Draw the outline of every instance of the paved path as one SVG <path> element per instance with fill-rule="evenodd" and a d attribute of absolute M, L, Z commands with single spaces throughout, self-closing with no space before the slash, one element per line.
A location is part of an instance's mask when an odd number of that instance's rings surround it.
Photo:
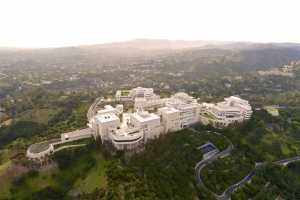
<path fill-rule="evenodd" d="M 64 149 L 78 147 L 86 146 L 86 144 L 77 144 L 75 145 L 68 145 L 60 147 L 54 150 L 54 152 L 56 152 L 60 151 Z"/>
<path fill-rule="evenodd" d="M 54 153 L 63 149 L 67 148 L 83 146 L 87 144 L 83 144 L 67 145 L 56 148 L 55 149 L 55 145 L 63 144 L 71 142 L 88 138 L 92 137 L 91 130 L 90 128 L 84 128 L 86 129 L 82 129 L 66 133 L 63 134 L 67 135 L 72 136 L 72 134 L 75 134 L 75 136 L 73 139 L 71 136 L 69 140 L 61 140 L 61 138 L 57 138 L 49 140 L 43 142 L 30 145 L 28 149 L 32 154 L 42 154 L 48 152 L 48 151 L 51 145 L 54 149 Z"/>
<path fill-rule="evenodd" d="M 223 193 L 223 194 L 218 196 L 217 199 L 220 200 L 230 200 L 231 194 L 237 190 L 238 189 L 245 184 L 250 181 L 255 174 L 256 170 L 264 166 L 265 166 L 266 162 L 265 163 L 261 163 L 255 166 L 255 168 L 239 182 L 228 187 Z M 300 161 L 300 156 L 296 156 L 296 157 L 289 158 L 272 162 L 274 164 L 285 166 L 290 163 L 298 161 Z"/>
<path fill-rule="evenodd" d="M 195 167 L 196 175 L 197 182 L 203 186 L 214 195 L 217 200 L 230 200 L 231 198 L 232 193 L 233 193 L 238 189 L 251 180 L 252 178 L 255 174 L 256 170 L 267 164 L 266 162 L 262 163 L 256 163 L 254 169 L 241 180 L 237 183 L 234 184 L 230 186 L 220 195 L 217 194 L 207 188 L 203 182 L 201 178 L 201 170 L 208 164 L 216 160 L 221 157 L 223 157 L 226 155 L 230 154 L 234 147 L 230 140 L 225 136 L 223 135 L 229 143 L 230 145 L 224 150 L 223 151 L 216 154 L 210 158 L 205 160 L 202 160 L 197 163 Z M 296 157 L 289 158 L 272 162 L 274 164 L 286 166 L 288 164 L 293 162 L 300 161 L 300 156 L 296 156 Z M 196 133 L 202 134 L 202 133 L 192 128 L 188 129 Z M 214 132 L 213 133 L 220 135 L 222 135 Z"/>
<path fill-rule="evenodd" d="M 231 152 L 234 148 L 233 144 L 232 143 L 226 136 L 219 134 L 215 132 L 211 132 L 213 133 L 222 136 L 228 141 L 229 145 L 226 149 L 222 151 L 207 159 L 199 161 L 196 165 L 195 167 L 196 175 L 197 182 L 203 186 L 209 191 L 218 199 L 218 197 L 219 195 L 211 191 L 206 187 L 201 178 L 201 170 L 208 164 L 218 159 L 218 158 L 226 156 L 231 153 Z M 193 128 L 188 129 L 194 132 L 200 134 L 204 134 L 198 131 Z"/>
<path fill-rule="evenodd" d="M 296 157 L 289 158 L 273 162 L 273 164 L 276 164 L 285 166 L 290 163 L 298 161 L 300 161 L 300 156 L 296 156 Z"/>

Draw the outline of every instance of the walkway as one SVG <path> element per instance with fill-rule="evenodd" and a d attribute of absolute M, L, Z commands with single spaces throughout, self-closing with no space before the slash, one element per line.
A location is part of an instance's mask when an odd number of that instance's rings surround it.
<path fill-rule="evenodd" d="M 64 136 L 68 136 L 68 140 L 62 140 L 62 138 L 58 138 L 45 141 L 39 143 L 33 144 L 29 146 L 27 152 L 27 156 L 30 158 L 37 158 L 44 157 L 48 155 L 67 148 L 77 147 L 87 145 L 85 144 L 77 144 L 71 145 L 61 146 L 56 149 L 55 150 L 55 145 L 63 144 L 72 142 L 92 137 L 92 133 L 90 128 L 85 128 L 87 129 L 83 129 L 70 132 L 61 134 L 64 138 Z"/>
<path fill-rule="evenodd" d="M 54 153 L 60 151 L 64 149 L 78 147 L 86 146 L 86 144 L 78 144 L 74 145 L 70 145 L 62 146 L 54 150 Z"/>
<path fill-rule="evenodd" d="M 219 195 L 211 191 L 206 187 L 201 178 L 201 170 L 208 164 L 216 160 L 221 157 L 225 157 L 225 156 L 229 155 L 234 148 L 234 147 L 231 141 L 225 136 L 221 134 L 214 132 L 213 133 L 223 137 L 228 141 L 229 145 L 226 149 L 216 154 L 208 159 L 202 160 L 197 163 L 195 167 L 196 175 L 197 182 L 203 186 L 209 191 L 218 199 Z M 201 134 L 203 134 L 202 133 L 198 131 L 193 128 L 190 128 L 188 129 L 196 133 Z"/>

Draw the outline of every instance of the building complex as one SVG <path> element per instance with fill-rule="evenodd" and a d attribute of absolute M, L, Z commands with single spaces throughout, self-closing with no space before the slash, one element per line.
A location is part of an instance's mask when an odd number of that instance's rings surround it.
<path fill-rule="evenodd" d="M 152 139 L 156 138 L 163 134 L 180 130 L 200 121 L 205 124 L 210 124 L 216 127 L 224 127 L 234 123 L 239 123 L 249 119 L 252 113 L 252 109 L 250 105 L 247 101 L 235 96 L 225 98 L 223 102 L 214 104 L 208 103 L 198 103 L 194 97 L 182 92 L 177 93 L 167 98 L 160 98 L 160 96 L 155 94 L 152 88 L 146 88 L 138 87 L 131 90 L 121 91 L 116 91 L 116 100 L 122 103 L 124 101 L 130 101 L 134 102 L 134 111 L 130 113 L 123 112 L 123 105 L 118 105 L 114 108 L 110 106 L 106 106 L 95 114 L 91 119 L 88 125 L 93 131 L 95 138 L 101 138 L 101 142 L 110 142 L 117 150 L 132 150 Z"/>
<path fill-rule="evenodd" d="M 65 133 L 61 135 L 60 141 L 54 141 L 57 143 L 62 143 L 82 138 L 93 137 L 96 139 L 100 139 L 102 143 L 110 143 L 115 149 L 129 151 L 138 149 L 144 145 L 147 141 L 157 138 L 163 134 L 180 130 L 199 122 L 206 124 L 210 124 L 216 127 L 223 127 L 233 123 L 238 123 L 250 119 L 252 112 L 251 106 L 247 101 L 235 96 L 225 98 L 223 102 L 214 104 L 210 103 L 199 103 L 194 97 L 182 92 L 177 93 L 167 98 L 162 98 L 154 92 L 152 88 L 137 87 L 131 90 L 116 91 L 115 99 L 118 104 L 114 107 L 110 105 L 106 105 L 99 110 L 96 105 L 92 105 L 92 110 L 97 109 L 96 111 L 89 111 L 88 118 L 88 128 L 81 132 L 72 132 L 72 134 Z M 125 112 L 122 102 L 130 101 L 134 103 L 134 107 Z M 48 150 L 52 152 L 55 151 L 50 143 Z M 28 148 L 28 156 L 35 156 Z M 32 149 L 36 151 L 37 147 L 33 144 Z"/>
<path fill-rule="evenodd" d="M 215 103 L 217 104 L 207 103 L 202 103 L 200 106 L 200 121 L 205 124 L 211 123 L 210 124 L 216 127 L 225 127 L 229 125 L 230 124 L 236 123 L 240 123 L 251 118 L 252 113 L 252 109 L 248 101 L 247 101 L 235 96 L 232 96 L 228 98 L 225 98 L 223 102 Z"/>

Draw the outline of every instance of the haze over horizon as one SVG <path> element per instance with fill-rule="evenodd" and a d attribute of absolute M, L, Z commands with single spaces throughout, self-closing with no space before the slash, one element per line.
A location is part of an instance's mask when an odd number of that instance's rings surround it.
<path fill-rule="evenodd" d="M 169 0 L 157 1 L 133 0 L 129 2 L 114 0 L 110 1 L 82 0 L 75 1 L 65 0 L 47 0 L 43 1 L 33 0 L 22 1 L 13 0 L 0 2 L 0 22 L 1 26 L 0 37 L 0 47 L 15 47 L 26 48 L 30 47 L 39 48 L 72 46 L 98 44 L 132 40 L 140 38 L 153 39 L 184 40 L 240 41 L 259 42 L 279 42 L 300 43 L 300 28 L 297 24 L 300 2 L 292 0 L 262 1 L 255 0 L 246 2 L 237 0 L 219 1 L 215 0 L 209 1 L 173 1 Z"/>

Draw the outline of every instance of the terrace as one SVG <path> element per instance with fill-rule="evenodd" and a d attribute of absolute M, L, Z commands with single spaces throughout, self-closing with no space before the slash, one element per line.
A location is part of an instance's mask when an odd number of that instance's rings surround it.
<path fill-rule="evenodd" d="M 201 113 L 201 116 L 209 119 L 216 120 L 218 119 L 212 114 L 207 112 L 204 113 Z"/>
<path fill-rule="evenodd" d="M 121 90 L 121 96 L 128 96 L 130 92 L 129 90 Z"/>

